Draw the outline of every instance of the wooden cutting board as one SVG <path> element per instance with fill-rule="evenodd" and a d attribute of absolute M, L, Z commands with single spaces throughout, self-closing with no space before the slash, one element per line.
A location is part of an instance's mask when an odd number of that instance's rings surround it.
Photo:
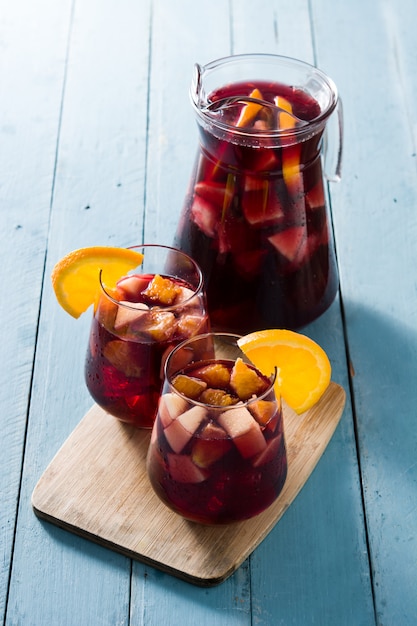
<path fill-rule="evenodd" d="M 90 409 L 53 459 L 36 485 L 32 497 L 32 506 L 38 516 L 72 532 L 200 586 L 210 586 L 220 583 L 233 573 L 268 534 L 300 491 L 323 453 L 341 417 L 345 402 L 345 391 L 338 385 L 332 382 L 322 398 L 312 409 L 299 416 L 284 406 L 284 423 L 288 460 L 288 475 L 283 490 L 275 503 L 260 515 L 247 521 L 217 527 L 201 525 L 184 520 L 161 503 L 151 488 L 145 469 L 146 455 L 151 431 L 135 429 L 120 422 L 95 405 Z"/>

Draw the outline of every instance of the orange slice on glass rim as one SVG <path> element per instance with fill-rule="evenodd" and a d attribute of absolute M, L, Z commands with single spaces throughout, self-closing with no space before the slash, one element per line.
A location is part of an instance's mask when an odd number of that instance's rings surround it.
<path fill-rule="evenodd" d="M 280 329 L 272 329 L 253 332 L 239 339 L 238 344 L 241 350 L 262 373 L 269 377 L 277 367 L 277 377 L 275 385 L 275 390 L 296 413 L 301 414 L 317 403 L 329 385 L 331 377 L 331 365 L 326 353 L 318 344 L 308 337 L 297 332 Z"/>
<path fill-rule="evenodd" d="M 62 308 L 73 317 L 77 318 L 88 309 L 90 305 L 95 303 L 100 291 L 100 283 L 99 276 L 102 269 L 102 281 L 110 290 L 114 289 L 118 280 L 143 262 L 143 254 L 131 249 L 106 246 L 96 246 L 77 249 L 64 256 L 54 267 L 51 276 L 53 288 L 57 299 Z"/>

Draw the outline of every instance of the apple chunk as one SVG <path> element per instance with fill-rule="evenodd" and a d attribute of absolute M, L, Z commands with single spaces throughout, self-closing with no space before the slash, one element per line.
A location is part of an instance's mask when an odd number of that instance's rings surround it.
<path fill-rule="evenodd" d="M 203 469 L 196 466 L 188 455 L 185 455 L 168 453 L 167 457 L 168 459 L 169 472 L 173 480 L 180 483 L 199 483 L 207 479 L 207 474 Z"/>
<path fill-rule="evenodd" d="M 174 393 L 168 393 L 163 395 L 160 399 L 159 404 L 159 415 L 163 428 L 165 428 L 170 425 L 172 421 L 176 419 L 180 414 L 186 411 L 188 405 L 187 401 L 183 398 Z"/>
<path fill-rule="evenodd" d="M 171 424 L 168 425 L 164 432 L 167 440 L 170 446 L 174 452 L 179 453 L 183 450 L 202 422 L 206 417 L 207 414 L 205 408 L 200 406 L 194 406 L 174 419 Z"/>
<path fill-rule="evenodd" d="M 114 324 L 114 329 L 119 332 L 128 329 L 132 325 L 138 324 L 141 317 L 150 309 L 145 303 L 137 303 L 126 301 L 120 301 L 120 306 L 118 308 Z"/>
<path fill-rule="evenodd" d="M 223 412 L 218 418 L 218 422 L 225 430 L 233 440 L 233 442 L 242 456 L 248 458 L 260 453 L 265 449 L 267 445 L 259 425 L 250 413 L 246 407 L 241 406 Z"/>
<path fill-rule="evenodd" d="M 202 468 L 207 468 L 220 459 L 231 449 L 232 443 L 224 429 L 217 425 L 209 422 L 204 428 L 193 444 L 191 458 L 196 465 Z"/>

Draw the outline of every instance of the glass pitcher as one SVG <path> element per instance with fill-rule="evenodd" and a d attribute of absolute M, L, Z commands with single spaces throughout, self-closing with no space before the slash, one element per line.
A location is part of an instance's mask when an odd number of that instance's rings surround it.
<path fill-rule="evenodd" d="M 246 333 L 258 329 L 278 327 L 297 329 L 314 320 L 330 306 L 338 290 L 338 276 L 331 221 L 329 214 L 325 180 L 339 180 L 342 150 L 342 110 L 336 87 L 331 79 L 315 67 L 294 59 L 274 55 L 252 54 L 232 56 L 214 61 L 205 66 L 196 65 L 191 88 L 191 98 L 198 124 L 200 141 L 194 168 L 175 238 L 175 245 L 195 259 L 203 271 L 212 327 L 231 332 Z M 338 136 L 329 142 L 329 128 Z"/>

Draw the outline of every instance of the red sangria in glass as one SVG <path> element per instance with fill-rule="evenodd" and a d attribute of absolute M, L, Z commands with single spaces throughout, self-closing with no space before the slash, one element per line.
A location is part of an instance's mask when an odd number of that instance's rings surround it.
<path fill-rule="evenodd" d="M 322 158 L 325 145 L 330 146 L 326 127 L 334 110 L 338 112 L 339 147 L 334 151 L 335 180 L 339 178 L 341 155 L 341 105 L 335 85 L 324 73 L 306 63 L 283 57 L 259 54 L 230 57 L 213 62 L 201 68 L 198 64 L 190 93 L 199 128 L 200 144 L 187 195 L 175 238 L 175 245 L 185 251 L 198 262 L 205 278 L 209 312 L 213 328 L 242 333 L 268 328 L 298 329 L 314 319 L 329 307 L 339 288 L 332 229 L 326 196 Z"/>
<path fill-rule="evenodd" d="M 149 244 L 132 248 L 144 255 L 142 265 L 119 280 L 115 289 L 109 290 L 101 283 L 100 297 L 95 307 L 85 365 L 85 380 L 90 393 L 96 402 L 109 413 L 123 421 L 138 427 L 150 428 L 153 424 L 163 381 L 164 362 L 172 348 L 185 339 L 209 329 L 202 275 L 196 263 L 185 254 L 170 247 Z"/>
<path fill-rule="evenodd" d="M 147 455 L 147 471 L 154 490 L 161 500 L 171 509 L 186 519 L 205 524 L 226 524 L 250 518 L 262 512 L 276 500 L 285 482 L 287 470 L 287 464 L 280 399 L 274 395 L 275 374 L 268 378 L 251 365 L 237 346 L 238 336 L 227 334 L 206 334 L 185 341 L 171 352 L 165 365 L 165 381 Z"/>

